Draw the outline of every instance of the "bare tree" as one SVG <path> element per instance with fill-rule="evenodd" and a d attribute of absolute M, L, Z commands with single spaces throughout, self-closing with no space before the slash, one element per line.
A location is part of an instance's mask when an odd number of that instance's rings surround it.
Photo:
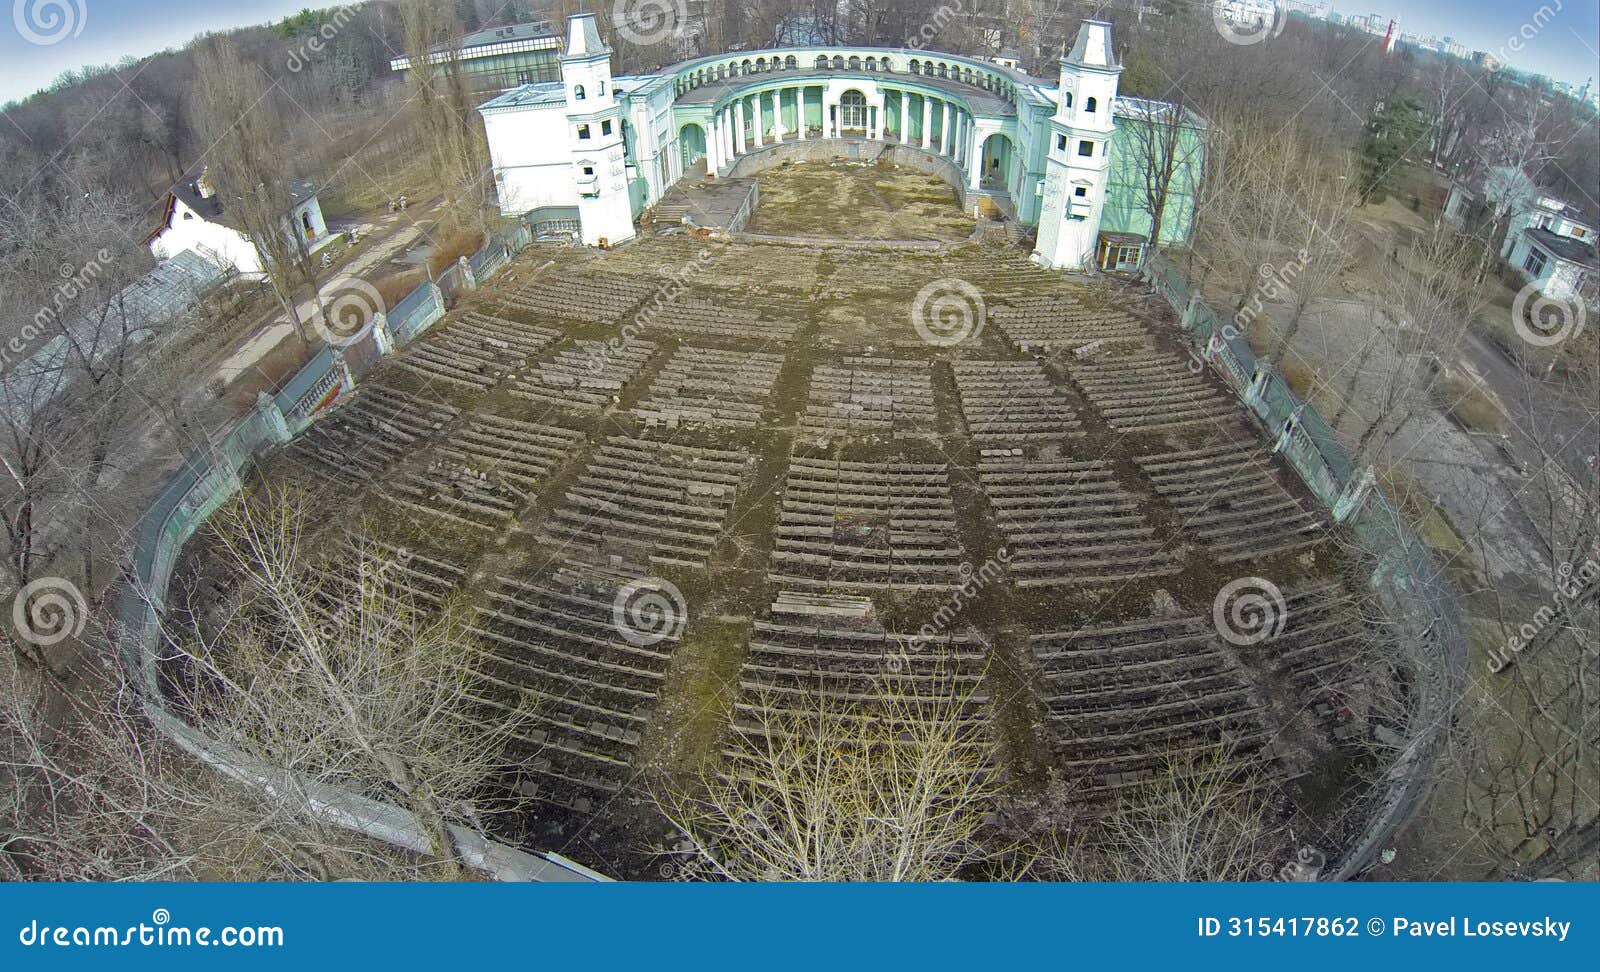
<path fill-rule="evenodd" d="M 242 497 L 218 516 L 211 534 L 239 589 L 222 617 L 170 635 L 189 672 L 181 696 L 184 705 L 213 736 L 281 777 L 281 787 L 304 798 L 306 787 L 328 786 L 391 802 L 413 813 L 429 837 L 431 859 L 450 869 L 460 861 L 450 825 L 484 830 L 488 824 L 484 795 L 491 781 L 508 768 L 512 747 L 531 745 L 533 711 L 522 694 L 498 686 L 483 674 L 482 650 L 454 610 L 428 617 L 413 602 L 394 558 L 381 556 L 364 545 L 355 560 L 353 587 L 345 586 L 313 556 L 306 498 L 296 493 L 271 490 Z"/>
<path fill-rule="evenodd" d="M 1261 771 L 1242 769 L 1226 746 L 1191 763 L 1172 763 L 1158 778 L 1122 800 L 1113 811 L 1070 838 L 1045 841 L 1030 866 L 1046 879 L 1081 881 L 1245 881 L 1275 873 L 1274 858 L 1279 854 L 1285 838 L 1274 822 L 1275 790 Z"/>
<path fill-rule="evenodd" d="M 694 787 L 671 789 L 657 800 L 668 820 L 686 835 L 691 848 L 679 873 L 686 879 L 830 881 L 932 881 L 953 879 L 966 867 L 990 859 L 980 834 L 995 791 L 988 763 L 991 748 L 983 725 L 964 718 L 971 695 L 951 680 L 931 683 L 887 673 L 870 707 L 816 701 L 802 710 L 756 705 L 758 723 L 722 770 L 704 775 Z"/>
<path fill-rule="evenodd" d="M 259 69 L 247 62 L 229 40 L 218 37 L 198 55 L 203 126 L 210 145 L 204 178 L 210 182 L 260 255 L 263 269 L 280 304 L 303 341 L 306 335 L 297 304 L 299 289 L 308 285 L 320 308 L 315 276 L 305 245 L 291 223 L 295 201 L 288 174 L 289 167 L 282 151 L 283 127 L 269 89 L 262 84 Z"/>

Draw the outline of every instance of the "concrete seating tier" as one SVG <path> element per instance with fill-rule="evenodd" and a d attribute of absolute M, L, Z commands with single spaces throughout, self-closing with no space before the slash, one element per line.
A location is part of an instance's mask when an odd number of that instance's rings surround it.
<path fill-rule="evenodd" d="M 725 303 L 680 295 L 675 300 L 661 305 L 647 304 L 637 317 L 644 333 L 663 332 L 678 336 L 698 335 L 737 340 L 767 346 L 784 346 L 792 341 L 799 327 L 795 322 L 779 319 L 765 320 L 744 305 L 735 307 Z"/>
<path fill-rule="evenodd" d="M 1122 486 L 1107 461 L 1030 461 L 1015 459 L 982 459 L 977 471 L 1009 550 L 1008 568 L 1015 584 L 1023 588 L 1065 586 L 1104 585 L 1174 575 L 1183 568 L 1178 558 L 1158 536 L 1143 513 L 1148 500 Z"/>
<path fill-rule="evenodd" d="M 425 466 L 388 479 L 381 491 L 397 505 L 474 529 L 493 532 L 503 527 L 532 497 L 533 492 L 583 446 L 586 437 L 580 432 L 554 426 L 510 420 L 491 414 L 479 414 L 431 453 Z"/>
<path fill-rule="evenodd" d="M 1154 349 L 1129 351 L 1113 350 L 1069 367 L 1071 377 L 1111 427 L 1119 431 L 1147 433 L 1193 426 L 1217 425 L 1238 414 L 1238 405 L 1190 370 L 1180 358 Z"/>
<path fill-rule="evenodd" d="M 1046 723 L 1063 766 L 1080 779 L 1074 785 L 1074 799 L 1097 800 L 1164 770 L 1169 760 L 1212 755 L 1227 746 L 1233 759 L 1245 759 L 1269 738 L 1262 704 L 1254 698 L 1249 682 L 1221 646 L 1206 618 L 1148 619 L 1107 627 L 1059 630 L 1031 635 L 1030 647 L 1040 669 L 1040 696 L 1047 712 Z"/>
<path fill-rule="evenodd" d="M 531 357 L 558 339 L 561 335 L 553 330 L 468 310 L 431 329 L 422 340 L 409 347 L 395 360 L 395 364 L 428 380 L 478 390 L 490 389 L 505 373 L 520 367 Z"/>
<path fill-rule="evenodd" d="M 644 399 L 635 406 L 634 415 L 652 426 L 662 425 L 668 428 L 690 425 L 750 429 L 758 426 L 775 382 L 784 364 L 784 355 L 680 346 L 651 384 Z"/>
<path fill-rule="evenodd" d="M 800 423 L 800 435 L 807 440 L 818 441 L 871 435 L 900 437 L 932 434 L 936 425 L 930 362 L 876 357 L 846 357 L 837 365 L 821 365 L 812 374 L 808 402 Z"/>
<path fill-rule="evenodd" d="M 735 733 L 745 742 L 758 747 L 766 732 L 817 731 L 817 713 L 842 743 L 853 736 L 844 723 L 866 720 L 891 726 L 930 716 L 960 697 L 957 719 L 970 727 L 983 726 L 989 718 L 989 697 L 981 686 L 988 646 L 972 635 L 958 634 L 926 638 L 887 632 L 875 622 L 840 622 L 821 618 L 816 625 L 797 623 L 791 618 L 756 620 L 745 662 L 741 668 L 734 720 Z M 971 740 L 992 756 L 986 734 Z M 738 759 L 742 751 L 735 745 L 728 754 Z"/>
<path fill-rule="evenodd" d="M 404 455 L 433 437 L 459 414 L 456 408 L 407 394 L 380 384 L 363 384 L 351 399 L 318 419 L 312 427 L 288 446 L 287 455 L 319 477 L 350 485 L 369 484 Z"/>
<path fill-rule="evenodd" d="M 629 766 L 680 638 L 677 630 L 664 631 L 663 640 L 648 646 L 637 646 L 620 637 L 612 615 L 617 589 L 599 583 L 569 588 L 551 580 L 517 580 L 501 576 L 475 613 L 471 628 L 485 649 L 480 671 L 492 689 L 481 701 L 502 707 L 518 697 L 534 712 L 539 727 L 518 745 L 524 794 L 582 809 L 625 790 L 634 776 Z"/>
<path fill-rule="evenodd" d="M 769 579 L 772 583 L 793 588 L 855 590 L 894 589 L 949 590 L 963 583 L 962 558 L 946 466 L 936 464 L 846 462 L 792 457 L 786 482 Z"/>
<path fill-rule="evenodd" d="M 1059 352 L 1087 352 L 1109 346 L 1146 345 L 1151 337 L 1143 325 L 1127 313 L 1089 309 L 1070 296 L 1031 296 L 1009 299 L 1006 303 L 989 308 L 989 320 L 1004 333 L 1008 341 L 1021 351 L 1049 354 Z"/>
<path fill-rule="evenodd" d="M 615 324 L 623 320 L 660 289 L 656 285 L 623 277 L 579 274 L 570 275 L 537 281 L 519 288 L 503 300 L 504 305 L 518 310 L 552 315 L 586 323 Z"/>
<path fill-rule="evenodd" d="M 326 585 L 321 596 L 310 601 L 311 607 L 331 623 L 342 623 L 362 609 L 363 582 L 369 585 L 381 578 L 385 593 L 420 615 L 429 615 L 440 609 L 466 578 L 466 571 L 456 564 L 368 536 L 344 534 L 333 555 L 320 565 L 320 578 Z"/>
<path fill-rule="evenodd" d="M 552 542 L 623 554 L 656 562 L 704 568 L 721 536 L 741 482 L 751 465 L 747 452 L 700 448 L 614 436 L 594 451 L 578 481 L 565 493 L 562 504 L 542 527 Z"/>
<path fill-rule="evenodd" d="M 1136 458 L 1164 501 L 1180 513 L 1182 535 L 1200 542 L 1222 563 L 1232 563 L 1303 550 L 1324 544 L 1323 518 L 1310 512 L 1282 486 L 1273 467 L 1273 457 L 1260 442 L 1252 441 Z"/>
<path fill-rule="evenodd" d="M 1082 426 L 1074 410 L 1038 361 L 967 361 L 958 361 L 954 367 L 962 411 L 970 435 L 981 449 L 1060 443 L 1065 438 L 1080 434 Z"/>
<path fill-rule="evenodd" d="M 549 407 L 579 414 L 597 414 L 609 408 L 630 382 L 639 375 L 659 348 L 655 343 L 642 340 L 628 341 L 615 346 L 605 341 L 581 340 L 534 365 L 526 372 L 518 375 L 511 386 L 511 395 Z"/>

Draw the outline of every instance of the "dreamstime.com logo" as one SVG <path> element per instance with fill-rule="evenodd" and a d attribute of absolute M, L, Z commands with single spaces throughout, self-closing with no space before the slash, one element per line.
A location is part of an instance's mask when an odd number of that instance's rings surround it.
<path fill-rule="evenodd" d="M 84 596 L 74 583 L 59 577 L 46 577 L 33 580 L 18 591 L 13 602 L 12 619 L 18 638 L 37 647 L 50 647 L 67 639 L 80 636 L 88 619 L 88 606 Z"/>
<path fill-rule="evenodd" d="M 387 311 L 381 293 L 373 286 L 360 278 L 342 277 L 324 286 L 319 292 L 323 313 L 313 317 L 310 323 L 311 330 L 332 347 L 346 347 L 355 342 L 375 319 Z"/>
<path fill-rule="evenodd" d="M 289 54 L 285 62 L 286 69 L 292 73 L 297 73 L 313 62 L 316 56 L 322 53 L 344 28 L 355 15 L 355 7 L 348 5 L 333 8 L 333 16 L 324 21 Z"/>
<path fill-rule="evenodd" d="M 1512 308 L 1512 323 L 1517 334 L 1531 346 L 1543 348 L 1554 347 L 1581 334 L 1586 324 L 1586 310 L 1581 300 L 1567 301 L 1548 297 L 1541 292 L 1537 282 L 1529 282 L 1515 297 Z"/>
<path fill-rule="evenodd" d="M 173 926 L 169 909 L 156 908 L 148 924 L 142 921 L 133 926 L 61 926 L 41 925 L 36 918 L 20 928 L 18 938 L 22 946 L 77 948 L 170 947 L 278 948 L 284 946 L 284 930 L 277 926 L 224 926 L 216 929 L 206 926 Z"/>
<path fill-rule="evenodd" d="M 1232 581 L 1219 591 L 1214 601 L 1212 614 L 1216 632 L 1227 642 L 1237 647 L 1248 647 L 1273 640 L 1283 632 L 1288 618 L 1287 604 L 1281 591 L 1272 581 L 1258 577 L 1246 577 Z"/>
<path fill-rule="evenodd" d="M 1212 7 L 1214 25 L 1220 36 L 1229 43 L 1241 46 L 1250 46 L 1280 36 L 1286 27 L 1288 18 L 1287 14 L 1277 3 L 1265 4 L 1256 0 L 1213 0 Z"/>
<path fill-rule="evenodd" d="M 18 33 L 26 42 L 40 46 L 50 46 L 82 34 L 87 22 L 87 8 L 85 0 L 13 0 L 13 22 Z"/>
<path fill-rule="evenodd" d="M 647 47 L 681 37 L 686 29 L 688 18 L 687 0 L 614 0 L 612 11 L 612 23 L 617 34 L 634 46 Z"/>
<path fill-rule="evenodd" d="M 637 647 L 648 647 L 666 640 L 679 638 L 687 624 L 688 614 L 686 603 L 678 588 L 667 580 L 651 577 L 633 581 L 618 590 L 613 603 L 613 627 L 624 640 Z"/>
<path fill-rule="evenodd" d="M 943 278 L 925 285 L 914 298 L 911 313 L 913 327 L 921 339 L 931 347 L 942 348 L 953 347 L 981 335 L 986 319 L 986 309 L 983 294 L 976 286 L 962 278 Z"/>

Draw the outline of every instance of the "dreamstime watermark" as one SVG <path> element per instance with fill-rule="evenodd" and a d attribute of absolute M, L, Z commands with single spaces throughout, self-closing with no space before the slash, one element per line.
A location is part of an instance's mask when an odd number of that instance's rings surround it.
<path fill-rule="evenodd" d="M 1258 284 L 1254 291 L 1254 298 L 1239 309 L 1228 324 L 1224 325 L 1223 332 L 1225 339 L 1232 340 L 1244 333 L 1265 313 L 1266 304 L 1292 293 L 1292 284 L 1309 264 L 1310 252 L 1303 248 L 1295 254 L 1295 259 L 1281 268 L 1269 263 L 1262 263 L 1258 269 Z"/>
<path fill-rule="evenodd" d="M 646 647 L 681 636 L 688 619 L 687 606 L 679 588 L 662 578 L 648 577 L 632 581 L 618 590 L 613 602 L 613 627 L 624 640 L 637 647 Z"/>
<path fill-rule="evenodd" d="M 963 582 L 919 629 L 913 637 L 903 645 L 901 652 L 888 654 L 886 666 L 890 672 L 898 674 L 905 668 L 910 655 L 920 653 L 930 641 L 947 633 L 966 607 L 985 589 L 1001 580 L 1011 559 L 1011 553 L 1004 547 L 975 570 L 970 562 L 963 562 L 959 567 Z"/>
<path fill-rule="evenodd" d="M 408 547 L 398 547 L 393 557 L 362 556 L 357 565 L 357 598 L 362 597 L 367 592 L 383 592 L 390 576 L 397 572 L 408 568 L 415 556 Z M 342 613 L 320 619 L 315 625 L 315 630 L 320 638 L 329 643 L 337 642 L 345 631 L 345 621 Z M 346 609 L 359 611 L 359 603 Z"/>
<path fill-rule="evenodd" d="M 985 325 L 987 312 L 982 292 L 973 284 L 961 278 L 943 278 L 926 284 L 914 298 L 911 313 L 913 327 L 924 343 L 937 348 L 953 347 L 980 335 Z"/>
<path fill-rule="evenodd" d="M 1548 297 L 1542 292 L 1537 282 L 1529 282 L 1515 297 L 1512 307 L 1512 324 L 1518 336 L 1531 346 L 1543 348 L 1553 347 L 1581 334 L 1586 324 L 1586 309 L 1581 299 L 1565 300 Z"/>
<path fill-rule="evenodd" d="M 1490 650 L 1487 665 L 1489 672 L 1498 674 L 1511 666 L 1516 657 L 1529 648 L 1544 631 L 1567 616 L 1571 608 L 1590 586 L 1600 580 L 1600 562 L 1590 559 L 1578 567 L 1567 561 L 1559 566 L 1555 593 L 1551 604 L 1543 606 L 1507 640 L 1504 647 Z"/>
<path fill-rule="evenodd" d="M 906 47 L 913 50 L 923 50 L 929 45 L 958 17 L 966 13 L 966 4 L 960 0 L 955 2 L 943 4 L 936 8 L 916 31 L 907 40 Z"/>
<path fill-rule="evenodd" d="M 6 372 L 17 362 L 32 354 L 34 342 L 49 329 L 59 329 L 65 325 L 67 308 L 83 294 L 91 282 L 98 278 L 112 258 L 111 250 L 102 248 L 79 268 L 63 263 L 58 270 L 62 279 L 47 303 L 0 348 L 0 375 Z"/>
<path fill-rule="evenodd" d="M 54 576 L 35 579 L 20 589 L 14 597 L 12 615 L 13 624 L 20 639 L 37 647 L 46 648 L 82 634 L 88 619 L 88 607 L 85 597 L 76 585 L 66 579 Z"/>
<path fill-rule="evenodd" d="M 310 329 L 330 346 L 346 347 L 354 343 L 375 319 L 386 312 L 386 307 L 380 292 L 366 281 L 353 277 L 342 277 L 329 283 L 319 290 L 321 310 L 310 322 Z"/>
<path fill-rule="evenodd" d="M 614 0 L 612 8 L 612 22 L 615 32 L 634 46 L 646 47 L 683 37 L 687 29 L 689 17 L 687 0 Z"/>
<path fill-rule="evenodd" d="M 1265 880 L 1274 880 L 1284 882 L 1313 882 L 1318 880 L 1327 863 L 1325 854 L 1318 849 L 1310 846 L 1302 846 L 1296 853 L 1295 858 L 1280 865 L 1267 861 L 1260 862 L 1257 866 L 1257 875 Z"/>
<path fill-rule="evenodd" d="M 1237 647 L 1247 647 L 1274 640 L 1284 631 L 1288 618 L 1287 605 L 1280 589 L 1270 580 L 1253 576 L 1234 580 L 1222 588 L 1214 599 L 1212 617 L 1215 629 L 1223 640 Z"/>
<path fill-rule="evenodd" d="M 668 280 L 658 288 L 646 306 L 637 313 L 632 320 L 621 327 L 618 335 L 597 346 L 591 345 L 587 363 L 588 370 L 594 374 L 602 373 L 612 360 L 652 327 L 657 318 L 685 292 L 692 280 L 705 270 L 708 263 L 715 254 L 713 249 L 707 248 L 697 253 L 693 261 L 685 265 L 662 268 Z"/>
<path fill-rule="evenodd" d="M 255 947 L 276 948 L 284 946 L 284 932 L 281 926 L 225 926 L 215 929 L 208 926 L 187 926 L 171 925 L 171 913 L 165 908 L 156 908 L 147 923 L 140 921 L 137 925 L 61 926 L 41 925 L 37 919 L 19 927 L 18 940 L 25 947 L 101 948 L 138 947 Z"/>
<path fill-rule="evenodd" d="M 13 22 L 18 33 L 25 41 L 38 46 L 51 46 L 69 38 L 81 35 L 86 25 L 88 14 L 85 0 L 13 0 Z"/>
<path fill-rule="evenodd" d="M 297 73 L 312 63 L 313 56 L 322 53 L 330 43 L 354 17 L 356 12 L 354 6 L 344 5 L 332 8 L 332 16 L 325 20 L 290 53 L 285 62 L 286 69 L 292 73 Z"/>
<path fill-rule="evenodd" d="M 1545 3 L 1535 8 L 1531 16 L 1512 33 L 1494 54 L 1500 64 L 1507 64 L 1513 56 L 1524 52 L 1528 44 L 1542 33 L 1564 10 L 1564 3 L 1560 0 L 1553 0 L 1553 3 Z"/>
<path fill-rule="evenodd" d="M 1288 14 L 1278 3 L 1265 0 L 1213 0 L 1212 9 L 1214 26 L 1221 37 L 1231 45 L 1250 46 L 1281 36 L 1288 22 Z"/>

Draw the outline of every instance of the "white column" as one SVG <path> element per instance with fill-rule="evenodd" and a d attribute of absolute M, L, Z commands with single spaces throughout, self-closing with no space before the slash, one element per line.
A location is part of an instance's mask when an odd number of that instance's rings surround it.
<path fill-rule="evenodd" d="M 943 128 L 941 132 L 942 154 L 948 157 L 953 156 L 955 147 L 953 127 L 954 107 L 952 103 L 944 102 L 942 121 Z"/>
<path fill-rule="evenodd" d="M 909 144 L 909 114 L 910 96 L 908 90 L 902 89 L 900 93 L 901 104 L 900 119 L 900 139 L 903 144 Z"/>
<path fill-rule="evenodd" d="M 774 125 L 773 129 L 775 141 L 782 142 L 786 133 L 786 129 L 782 120 L 782 95 L 783 89 L 777 89 L 772 92 Z"/>
<path fill-rule="evenodd" d="M 707 129 L 706 148 L 706 158 L 708 175 L 716 176 L 720 167 L 721 135 L 718 116 L 714 114 Z"/>
<path fill-rule="evenodd" d="M 796 115 L 796 132 L 798 140 L 804 141 L 806 137 L 806 125 L 804 109 L 805 86 L 799 86 L 795 89 Z"/>
<path fill-rule="evenodd" d="M 764 146 L 765 139 L 763 131 L 764 127 L 764 94 L 758 92 L 753 99 L 753 113 L 754 117 L 753 130 L 753 141 L 756 148 Z"/>
<path fill-rule="evenodd" d="M 927 96 L 923 95 L 921 146 L 925 150 L 930 148 L 932 106 L 931 101 Z"/>
<path fill-rule="evenodd" d="M 734 138 L 736 154 L 741 155 L 745 154 L 747 147 L 745 133 L 745 117 L 746 117 L 744 100 L 742 97 L 735 102 L 735 125 Z"/>

